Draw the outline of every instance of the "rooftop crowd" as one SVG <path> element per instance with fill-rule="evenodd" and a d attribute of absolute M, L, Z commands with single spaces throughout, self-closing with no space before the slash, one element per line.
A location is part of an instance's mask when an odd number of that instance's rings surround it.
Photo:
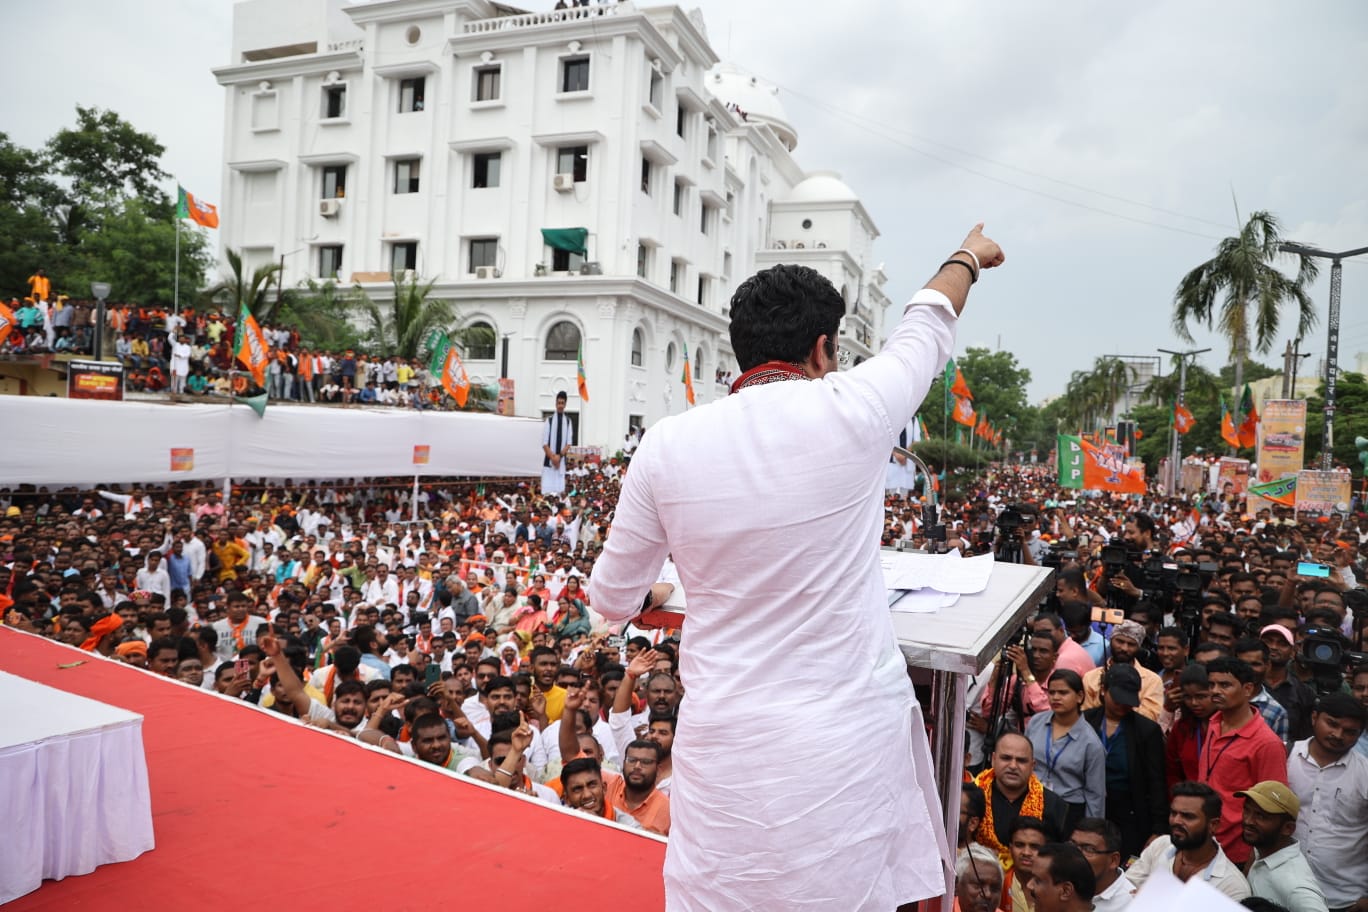
<path fill-rule="evenodd" d="M 972 687 L 957 858 L 957 905 L 965 910 L 1120 910 L 1157 870 L 1198 879 L 1257 909 L 1368 911 L 1368 693 L 1368 666 L 1353 664 L 1366 620 L 1368 517 L 1302 522 L 1287 514 L 1246 514 L 1242 497 L 1090 496 L 1060 490 L 1042 469 L 1017 466 L 959 478 L 933 526 L 924 498 L 889 492 L 884 543 L 997 552 L 1054 569 L 1054 592 Z M 240 485 L 229 498 L 195 485 L 0 491 L 0 592 L 7 593 L 6 623 L 476 779 L 668 836 L 672 740 L 687 682 L 678 678 L 679 639 L 668 631 L 611 628 L 593 610 L 591 578 L 614 509 L 624 465 L 612 460 L 571 470 L 568 496 L 545 498 L 526 486 L 435 482 L 420 489 L 414 523 L 411 479 Z M 1337 647 L 1332 660 L 1308 660 L 1306 643 Z M 1298 574 L 1301 562 L 1328 566 L 1324 577 Z"/>

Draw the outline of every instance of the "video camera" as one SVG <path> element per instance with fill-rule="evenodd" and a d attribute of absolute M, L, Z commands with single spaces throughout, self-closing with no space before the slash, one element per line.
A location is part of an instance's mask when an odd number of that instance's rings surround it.
<path fill-rule="evenodd" d="M 1303 663 L 1315 669 L 1326 669 L 1341 670 L 1368 661 L 1368 653 L 1352 651 L 1350 642 L 1337 628 L 1318 626 L 1308 628 L 1303 639 L 1300 657 Z"/>

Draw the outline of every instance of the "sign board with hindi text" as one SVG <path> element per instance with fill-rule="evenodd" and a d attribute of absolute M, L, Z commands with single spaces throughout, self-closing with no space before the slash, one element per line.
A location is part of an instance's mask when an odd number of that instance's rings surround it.
<path fill-rule="evenodd" d="M 1302 470 L 1304 463 L 1305 435 L 1307 408 L 1306 399 L 1291 400 L 1269 400 L 1264 403 L 1264 410 L 1260 422 L 1257 448 L 1258 482 L 1265 483 Z"/>
<path fill-rule="evenodd" d="M 1217 487 L 1214 493 L 1224 496 L 1227 484 L 1232 485 L 1232 494 L 1239 495 L 1245 492 L 1249 482 L 1250 464 L 1248 460 L 1232 457 L 1222 457 L 1220 461 L 1217 476 Z"/>
<path fill-rule="evenodd" d="M 124 367 L 120 362 L 81 360 L 68 361 L 68 398 L 77 399 L 90 399 L 108 401 L 122 401 L 124 397 Z"/>
<path fill-rule="evenodd" d="M 1299 518 L 1316 518 L 1329 516 L 1333 513 L 1347 513 L 1352 494 L 1351 473 L 1346 469 L 1329 471 L 1313 470 L 1303 470 L 1298 473 L 1295 501 L 1295 511 Z"/>

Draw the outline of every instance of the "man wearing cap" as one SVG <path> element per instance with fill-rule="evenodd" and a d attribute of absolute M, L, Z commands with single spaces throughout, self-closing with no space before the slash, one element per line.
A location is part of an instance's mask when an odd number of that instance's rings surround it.
<path fill-rule="evenodd" d="M 1297 822 L 1302 850 L 1324 893 L 1328 907 L 1334 910 L 1368 911 L 1368 826 L 1368 757 L 1354 749 L 1368 721 L 1368 709 L 1349 694 L 1338 692 L 1322 696 L 1311 716 L 1312 737 L 1295 744 L 1288 760 L 1288 784 L 1301 803 Z"/>
<path fill-rule="evenodd" d="M 1316 696 L 1313 688 L 1289 673 L 1292 661 L 1296 658 L 1296 645 L 1293 631 L 1284 623 L 1270 623 L 1260 629 L 1259 638 L 1268 648 L 1268 660 L 1265 674 L 1264 689 L 1287 711 L 1289 738 L 1293 742 L 1304 740 L 1311 735 L 1310 715 L 1315 703 Z"/>
<path fill-rule="evenodd" d="M 565 490 L 566 467 L 564 459 L 569 448 L 574 444 L 574 425 L 564 411 L 568 400 L 568 393 L 563 390 L 556 394 L 554 413 L 548 417 L 544 425 L 542 445 L 544 457 L 541 482 L 541 494 L 563 494 Z"/>
<path fill-rule="evenodd" d="M 1290 912 L 1328 912 L 1325 898 L 1299 845 L 1292 837 L 1300 807 L 1299 799 L 1284 783 L 1269 780 L 1236 793 L 1235 797 L 1244 799 L 1242 838 L 1253 850 L 1252 860 L 1246 872 L 1252 895 L 1274 901 Z"/>
<path fill-rule="evenodd" d="M 1141 702 L 1139 668 L 1119 662 L 1107 668 L 1101 678 L 1101 706 L 1085 710 L 1084 721 L 1096 732 L 1105 752 L 1106 797 L 1105 816 L 1121 830 L 1122 858 L 1137 856 L 1150 838 L 1167 832 L 1164 736 L 1157 723 L 1135 711 Z"/>
<path fill-rule="evenodd" d="M 1119 665 L 1131 666 L 1137 673 L 1140 680 L 1138 712 L 1150 720 L 1157 722 L 1163 709 L 1163 684 L 1158 674 L 1136 663 L 1136 659 L 1145 639 L 1144 627 L 1136 621 L 1128 620 L 1116 626 L 1113 631 L 1110 645 L 1111 657 L 1103 668 L 1093 669 L 1082 676 L 1085 693 L 1084 710 L 1101 706 L 1101 681 L 1104 670 Z"/>

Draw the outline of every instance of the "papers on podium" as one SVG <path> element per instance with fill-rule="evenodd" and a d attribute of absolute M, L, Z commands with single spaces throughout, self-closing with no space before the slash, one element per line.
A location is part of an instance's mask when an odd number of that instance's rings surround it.
<path fill-rule="evenodd" d="M 889 605 L 892 610 L 907 613 L 932 613 L 954 605 L 960 595 L 982 592 L 987 586 L 993 569 L 993 554 L 964 558 L 956 550 L 939 555 L 911 552 L 883 551 L 880 557 L 886 588 L 889 592 Z"/>

